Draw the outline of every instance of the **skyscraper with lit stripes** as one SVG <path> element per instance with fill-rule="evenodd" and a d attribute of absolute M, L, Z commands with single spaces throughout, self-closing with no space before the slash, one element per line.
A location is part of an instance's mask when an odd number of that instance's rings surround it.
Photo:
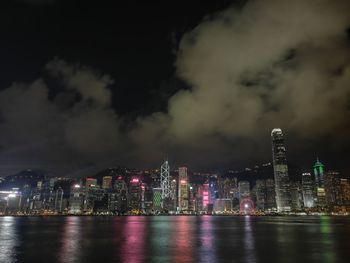
<path fill-rule="evenodd" d="M 291 210 L 290 182 L 289 181 L 287 161 L 286 155 L 286 151 L 283 134 L 281 129 L 276 128 L 271 131 L 272 143 L 272 153 L 274 173 L 275 185 L 276 198 L 277 212 L 287 212 Z"/>

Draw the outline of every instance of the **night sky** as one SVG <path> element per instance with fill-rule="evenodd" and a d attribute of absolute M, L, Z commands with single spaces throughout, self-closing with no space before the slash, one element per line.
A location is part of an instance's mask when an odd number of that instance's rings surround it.
<path fill-rule="evenodd" d="M 171 166 L 183 165 L 202 171 L 219 171 L 229 168 L 238 169 L 271 161 L 271 148 L 270 133 L 273 127 L 281 127 L 285 135 L 288 161 L 306 171 L 310 170 L 317 157 L 330 169 L 341 171 L 345 175 L 349 175 L 350 137 L 350 2 L 346 0 L 332 1 L 321 0 L 211 1 L 186 3 L 166 1 L 116 4 L 105 1 L 43 0 L 2 0 L 0 13 L 0 176 L 14 173 L 27 168 L 47 170 L 57 174 L 86 175 L 107 167 L 119 165 L 142 169 L 158 167 L 165 156 L 169 156 Z"/>

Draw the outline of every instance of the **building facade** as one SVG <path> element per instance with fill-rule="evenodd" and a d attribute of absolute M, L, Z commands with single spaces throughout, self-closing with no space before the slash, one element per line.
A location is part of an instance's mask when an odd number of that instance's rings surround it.
<path fill-rule="evenodd" d="M 281 129 L 276 128 L 271 131 L 272 143 L 272 154 L 274 173 L 275 186 L 276 198 L 277 212 L 287 212 L 291 211 L 291 205 L 290 186 L 290 182 L 288 172 L 287 160 L 286 155 L 286 151 L 283 134 Z"/>

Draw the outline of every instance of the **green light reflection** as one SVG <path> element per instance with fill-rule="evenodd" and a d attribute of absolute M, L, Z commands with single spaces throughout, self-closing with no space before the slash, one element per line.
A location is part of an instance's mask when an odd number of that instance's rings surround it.
<path fill-rule="evenodd" d="M 333 241 L 330 236 L 331 232 L 330 219 L 330 217 L 326 216 L 321 216 L 320 219 L 320 229 L 322 237 L 322 242 L 321 240 L 322 246 L 322 262 L 328 263 L 329 262 L 334 262 L 336 261 L 335 254 L 333 249 L 334 243 L 333 245 Z"/>

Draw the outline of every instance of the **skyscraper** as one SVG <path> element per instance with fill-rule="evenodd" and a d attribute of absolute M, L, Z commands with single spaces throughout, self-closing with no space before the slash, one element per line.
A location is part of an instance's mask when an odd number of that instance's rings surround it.
<path fill-rule="evenodd" d="M 271 133 L 272 141 L 272 152 L 274 173 L 275 185 L 276 198 L 277 210 L 279 212 L 287 212 L 291 210 L 291 198 L 289 190 L 289 181 L 287 161 L 286 154 L 286 149 L 284 144 L 284 140 L 282 130 L 278 128 L 274 128 Z"/>
<path fill-rule="evenodd" d="M 179 190 L 178 198 L 179 198 L 178 202 L 179 210 L 182 211 L 188 210 L 188 183 L 187 168 L 185 167 L 179 167 Z"/>
<path fill-rule="evenodd" d="M 264 180 L 256 180 L 255 190 L 256 192 L 256 205 L 257 209 L 261 210 L 265 210 L 266 194 L 266 185 Z"/>
<path fill-rule="evenodd" d="M 315 181 L 317 187 L 324 187 L 324 174 L 325 166 L 320 162 L 318 157 L 317 156 L 317 160 L 313 167 L 314 171 Z"/>
<path fill-rule="evenodd" d="M 243 198 L 250 197 L 250 183 L 247 181 L 239 181 L 238 185 L 239 193 L 240 198 Z"/>
<path fill-rule="evenodd" d="M 317 160 L 313 167 L 315 179 L 316 190 L 317 206 L 322 207 L 324 207 L 326 204 L 326 197 L 324 179 L 324 174 L 325 166 L 320 162 L 318 158 L 317 159 Z"/>
<path fill-rule="evenodd" d="M 314 184 L 312 178 L 311 173 L 303 173 L 302 176 L 302 190 L 304 207 L 307 208 L 312 208 L 314 205 Z"/>
<path fill-rule="evenodd" d="M 274 180 L 270 179 L 267 179 L 265 182 L 266 188 L 266 197 L 265 210 L 271 211 L 276 209 L 276 200 L 275 189 L 275 185 Z"/>
<path fill-rule="evenodd" d="M 112 187 L 112 176 L 104 176 L 102 182 L 102 188 L 105 189 L 111 189 Z"/>
<path fill-rule="evenodd" d="M 129 193 L 130 199 L 128 204 L 129 208 L 129 212 L 130 211 L 133 213 L 137 213 L 140 211 L 141 207 L 141 182 L 139 178 L 135 177 L 130 180 L 129 189 Z"/>

